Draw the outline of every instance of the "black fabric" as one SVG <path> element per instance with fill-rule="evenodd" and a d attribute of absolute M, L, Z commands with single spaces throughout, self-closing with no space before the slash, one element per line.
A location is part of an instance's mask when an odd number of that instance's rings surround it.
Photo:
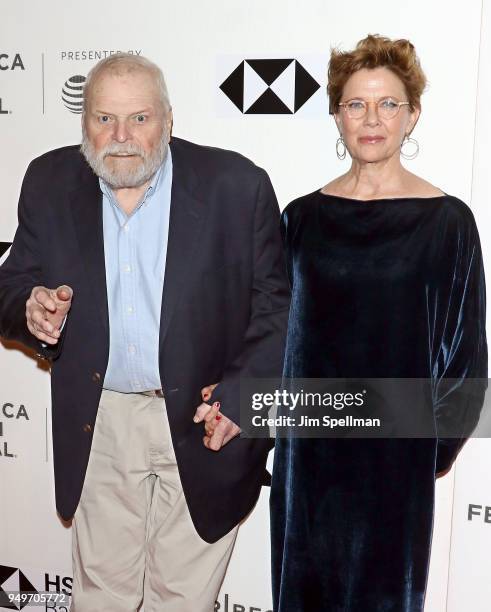
<path fill-rule="evenodd" d="M 195 409 L 201 402 L 200 389 L 217 382 L 222 413 L 239 422 L 239 398 L 237 383 L 241 376 L 281 376 L 289 301 L 289 291 L 279 228 L 279 208 L 267 174 L 241 155 L 172 138 L 173 173 L 169 233 L 160 328 L 159 366 L 175 452 L 186 499 L 197 531 L 207 541 L 216 541 L 238 523 L 253 507 L 265 476 L 265 464 L 271 441 L 236 438 L 216 453 L 203 447 L 204 425 L 192 423 Z M 109 349 L 109 327 L 105 277 L 101 195 L 97 179 L 79 152 L 78 145 L 50 152 L 32 162 L 24 179 L 19 206 L 19 226 L 8 258 L 0 269 L 0 335 L 25 343 L 52 360 L 52 412 L 55 477 L 57 508 L 64 519 L 72 516 L 80 498 L 106 368 Z M 26 328 L 24 304 L 35 284 L 53 288 L 61 284 L 68 284 L 75 290 L 72 305 L 63 333 L 63 344 L 54 350 L 44 349 Z"/>
<path fill-rule="evenodd" d="M 441 393 L 446 379 L 486 378 L 487 374 L 487 353 L 485 329 L 485 286 L 478 234 L 470 208 L 454 197 L 404 198 L 363 201 L 325 195 L 317 191 L 292 202 L 283 212 L 282 225 L 292 292 L 284 371 L 285 377 L 429 378 L 433 386 L 436 430 L 440 414 L 451 414 L 458 387 Z M 275 612 L 417 612 L 423 609 L 432 531 L 435 472 L 450 467 L 464 439 L 300 439 L 292 437 L 277 439 L 271 496 L 273 590 Z M 484 382 L 473 409 L 480 412 L 485 386 Z"/>

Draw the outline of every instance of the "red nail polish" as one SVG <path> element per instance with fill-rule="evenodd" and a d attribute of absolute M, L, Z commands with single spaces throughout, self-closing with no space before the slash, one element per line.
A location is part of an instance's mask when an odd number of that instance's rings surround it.
<path fill-rule="evenodd" d="M 217 414 L 215 418 L 217 421 L 221 420 L 222 416 Z"/>
<path fill-rule="evenodd" d="M 220 408 L 220 401 L 219 403 L 218 401 L 214 403 L 214 407 L 219 408 Z"/>

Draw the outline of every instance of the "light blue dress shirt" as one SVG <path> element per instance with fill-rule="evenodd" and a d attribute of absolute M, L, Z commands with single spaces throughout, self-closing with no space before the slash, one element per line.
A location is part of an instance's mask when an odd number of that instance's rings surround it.
<path fill-rule="evenodd" d="M 166 258 L 172 183 L 172 161 L 169 147 L 166 158 L 159 170 L 154 176 L 142 200 L 131 214 L 127 215 L 120 207 L 111 188 L 100 178 L 99 182 L 103 197 L 103 227 L 110 338 L 109 360 L 103 387 L 111 390 L 128 393 L 161 388 L 159 369 L 159 335 L 162 295 Z"/>

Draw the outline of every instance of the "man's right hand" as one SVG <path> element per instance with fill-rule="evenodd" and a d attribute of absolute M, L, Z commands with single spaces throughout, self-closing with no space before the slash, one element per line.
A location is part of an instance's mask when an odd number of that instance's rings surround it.
<path fill-rule="evenodd" d="M 29 298 L 26 303 L 26 316 L 27 326 L 30 332 L 39 340 L 48 344 L 53 345 L 57 343 L 60 336 L 60 328 L 65 318 L 71 307 L 73 291 L 68 285 L 63 285 L 55 289 L 50 289 L 40 286 L 34 287 Z"/>

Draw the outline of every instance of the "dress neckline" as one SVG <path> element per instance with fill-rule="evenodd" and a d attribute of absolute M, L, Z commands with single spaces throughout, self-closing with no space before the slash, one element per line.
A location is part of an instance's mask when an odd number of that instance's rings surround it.
<path fill-rule="evenodd" d="M 439 200 L 448 197 L 448 194 L 442 192 L 442 195 L 425 197 L 423 196 L 406 196 L 379 198 L 375 198 L 366 200 L 351 198 L 344 196 L 322 193 L 321 188 L 317 192 L 321 197 L 342 200 L 359 204 L 384 203 L 384 202 L 389 203 L 411 200 L 409 201 L 426 201 Z"/>

